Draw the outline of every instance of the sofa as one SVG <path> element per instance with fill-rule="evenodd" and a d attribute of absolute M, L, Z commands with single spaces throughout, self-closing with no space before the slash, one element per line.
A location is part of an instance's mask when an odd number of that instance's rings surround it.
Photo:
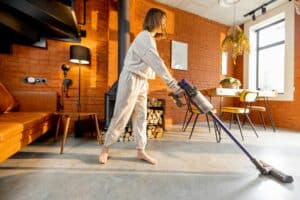
<path fill-rule="evenodd" d="M 35 140 L 39 137 L 55 127 L 57 120 L 55 113 L 58 109 L 59 97 L 57 92 L 51 91 L 10 91 L 0 82 L 0 163 L 4 161 L 17 152 L 22 148 Z"/>

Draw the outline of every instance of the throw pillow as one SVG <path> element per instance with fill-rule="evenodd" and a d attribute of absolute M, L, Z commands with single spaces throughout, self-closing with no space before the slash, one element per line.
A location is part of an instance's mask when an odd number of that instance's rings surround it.
<path fill-rule="evenodd" d="M 0 114 L 6 112 L 16 109 L 18 107 L 18 103 L 5 86 L 0 82 Z"/>

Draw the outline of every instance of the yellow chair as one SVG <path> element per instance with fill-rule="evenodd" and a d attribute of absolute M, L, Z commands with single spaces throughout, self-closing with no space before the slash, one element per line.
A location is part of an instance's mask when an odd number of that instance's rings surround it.
<path fill-rule="evenodd" d="M 185 96 L 187 108 L 187 110 L 184 121 L 182 129 L 183 131 L 184 132 L 188 126 L 193 116 L 195 115 L 195 117 L 193 125 L 191 132 L 189 136 L 189 139 L 191 139 L 196 123 L 200 114 L 203 114 L 196 108 L 195 107 L 191 102 L 188 97 Z M 217 143 L 218 141 L 219 143 L 221 139 L 220 135 L 219 130 L 215 122 L 213 120 L 214 125 L 214 129 Z M 211 129 L 209 121 L 208 114 L 205 114 L 207 123 L 209 130 L 210 133 Z M 190 116 L 188 120 L 186 121 L 188 113 L 190 113 Z M 216 114 L 218 112 L 214 109 L 212 112 Z"/>
<path fill-rule="evenodd" d="M 247 121 L 248 121 L 256 136 L 258 137 L 258 135 L 250 118 L 249 115 L 251 108 L 251 104 L 256 101 L 258 94 L 257 92 L 246 90 L 244 90 L 240 95 L 240 101 L 246 106 L 242 107 L 222 107 L 221 110 L 221 120 L 223 117 L 224 113 L 231 113 L 231 119 L 234 117 L 235 116 L 240 132 L 242 139 L 243 141 L 244 139 L 244 138 L 241 126 L 239 115 L 243 115 Z M 230 129 L 231 127 L 231 121 L 230 119 Z"/>
<path fill-rule="evenodd" d="M 250 111 L 257 111 L 259 114 L 264 128 L 266 131 L 266 127 L 263 113 L 267 112 L 266 111 L 266 107 L 260 106 L 251 106 L 249 107 Z M 243 123 L 244 125 L 245 121 L 245 119 Z"/>

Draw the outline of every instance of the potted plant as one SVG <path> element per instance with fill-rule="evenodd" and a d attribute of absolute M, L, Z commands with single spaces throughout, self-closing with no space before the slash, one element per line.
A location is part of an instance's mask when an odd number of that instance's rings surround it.
<path fill-rule="evenodd" d="M 222 42 L 221 46 L 221 50 L 226 52 L 229 51 L 231 52 L 232 56 L 233 64 L 236 65 L 236 62 L 237 56 L 241 55 L 245 52 L 248 52 L 250 48 L 249 40 L 248 39 L 245 34 L 242 30 L 238 25 L 237 25 L 230 27 L 230 28 L 227 33 L 226 36 Z"/>
<path fill-rule="evenodd" d="M 228 77 L 224 78 L 224 79 L 220 81 L 220 84 L 222 88 L 233 88 L 238 89 L 241 85 L 241 84 L 240 80 L 232 77 Z"/>

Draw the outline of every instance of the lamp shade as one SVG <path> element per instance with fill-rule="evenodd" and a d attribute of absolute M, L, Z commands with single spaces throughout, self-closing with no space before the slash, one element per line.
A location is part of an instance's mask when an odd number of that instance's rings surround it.
<path fill-rule="evenodd" d="M 83 46 L 77 45 L 71 45 L 70 48 L 70 62 L 80 64 L 89 64 L 90 62 L 90 53 L 89 48 Z"/>

